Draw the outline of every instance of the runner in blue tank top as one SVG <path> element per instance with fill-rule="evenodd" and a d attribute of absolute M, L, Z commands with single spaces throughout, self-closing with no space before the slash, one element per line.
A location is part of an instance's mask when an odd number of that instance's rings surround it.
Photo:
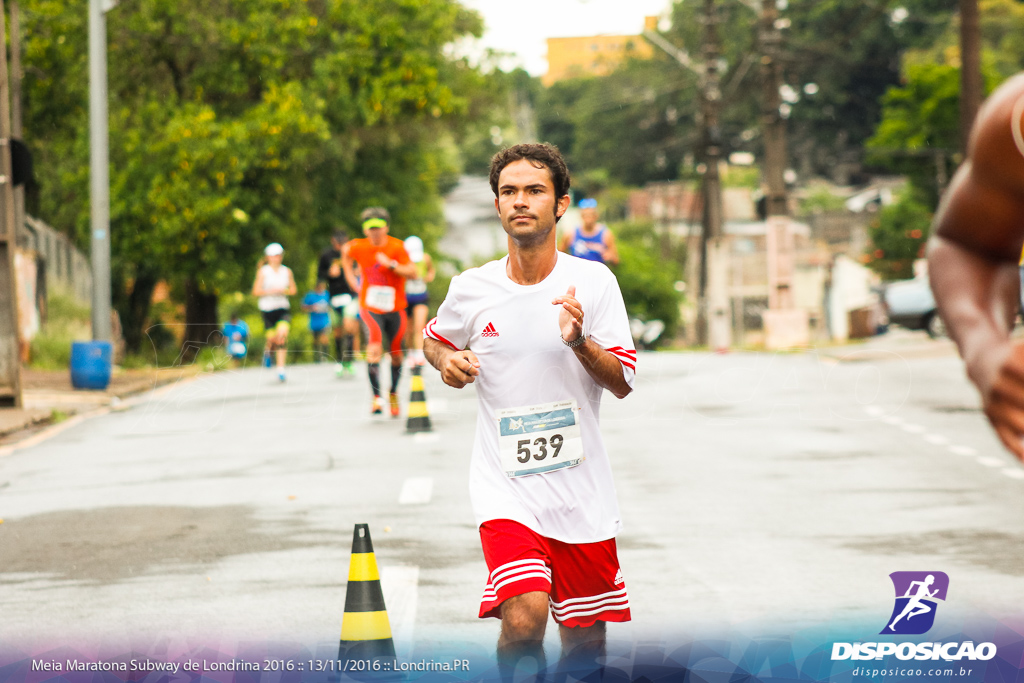
<path fill-rule="evenodd" d="M 619 260 L 613 232 L 605 225 L 598 222 L 597 200 L 588 198 L 580 200 L 579 207 L 583 224 L 575 228 L 562 237 L 561 250 L 578 257 L 611 265 L 617 265 Z"/>

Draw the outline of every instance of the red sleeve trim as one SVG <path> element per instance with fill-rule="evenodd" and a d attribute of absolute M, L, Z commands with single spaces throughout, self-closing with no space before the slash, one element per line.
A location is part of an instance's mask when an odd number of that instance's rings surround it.
<path fill-rule="evenodd" d="M 425 332 L 429 337 L 445 344 L 457 352 L 459 350 L 453 343 L 437 333 L 432 329 L 438 319 L 436 317 L 428 323 L 425 329 Z"/>

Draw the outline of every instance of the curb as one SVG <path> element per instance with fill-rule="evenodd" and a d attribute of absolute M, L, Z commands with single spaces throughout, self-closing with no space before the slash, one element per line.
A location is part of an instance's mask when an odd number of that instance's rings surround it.
<path fill-rule="evenodd" d="M 10 443 L 0 446 L 0 457 L 10 455 L 17 451 L 37 445 L 91 418 L 98 417 L 113 412 L 120 412 L 130 409 L 135 403 L 157 397 L 169 391 L 183 382 L 194 380 L 199 374 L 191 374 L 186 376 L 181 375 L 162 377 L 155 377 L 151 386 L 126 391 L 121 395 L 77 395 L 64 392 L 39 392 L 37 396 L 51 396 L 58 399 L 58 404 L 86 406 L 103 402 L 105 405 L 83 410 L 60 422 L 47 424 L 51 418 L 47 417 L 29 422 L 18 428 L 5 432 L 0 432 L 0 439 L 15 439 Z M 40 408 L 38 412 L 52 414 L 52 409 L 57 407 L 50 405 L 50 411 Z"/>

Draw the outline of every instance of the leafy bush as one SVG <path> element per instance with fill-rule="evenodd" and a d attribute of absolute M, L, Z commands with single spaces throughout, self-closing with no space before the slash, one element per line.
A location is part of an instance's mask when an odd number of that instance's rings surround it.
<path fill-rule="evenodd" d="M 666 343 L 672 339 L 679 322 L 679 295 L 674 284 L 681 279 L 681 250 L 672 247 L 669 251 L 675 258 L 665 258 L 660 238 L 653 226 L 640 224 L 621 224 L 613 228 L 617 238 L 620 262 L 614 269 L 626 306 L 629 316 L 647 321 L 657 319 L 665 323 L 666 329 L 659 339 L 659 343 Z"/>
<path fill-rule="evenodd" d="M 896 203 L 883 208 L 868 227 L 872 245 L 862 259 L 870 268 L 881 275 L 884 280 L 908 279 L 913 277 L 913 262 L 923 256 L 924 247 L 929 235 L 932 215 L 921 197 L 921 192 L 908 189 L 901 194 Z"/>

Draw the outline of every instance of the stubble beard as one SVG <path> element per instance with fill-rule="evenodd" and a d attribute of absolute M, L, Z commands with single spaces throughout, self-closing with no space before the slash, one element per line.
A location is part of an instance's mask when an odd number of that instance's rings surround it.
<path fill-rule="evenodd" d="M 555 229 L 556 223 L 553 219 L 549 226 L 542 226 L 536 218 L 533 219 L 538 222 L 531 226 L 518 227 L 512 224 L 511 218 L 503 222 L 503 227 L 510 240 L 515 244 L 517 248 L 527 250 L 540 246 L 547 242 Z"/>

